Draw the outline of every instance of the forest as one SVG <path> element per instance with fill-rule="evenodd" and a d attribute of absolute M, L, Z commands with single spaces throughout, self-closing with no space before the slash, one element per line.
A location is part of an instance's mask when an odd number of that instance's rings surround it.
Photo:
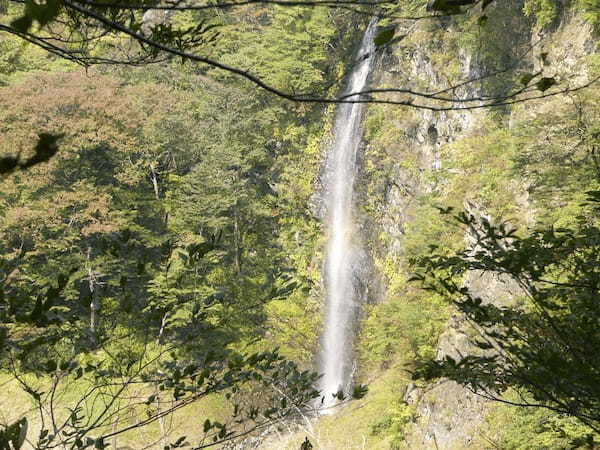
<path fill-rule="evenodd" d="M 600 448 L 600 117 L 600 0 L 182 0 L 0 0 L 0 450 L 216 448 L 234 450 L 474 449 L 539 450 Z"/>

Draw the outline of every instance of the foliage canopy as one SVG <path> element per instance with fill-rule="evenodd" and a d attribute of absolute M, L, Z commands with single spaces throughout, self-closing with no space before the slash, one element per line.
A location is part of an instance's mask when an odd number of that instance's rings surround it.
<path fill-rule="evenodd" d="M 577 418 L 598 432 L 600 419 L 600 394 L 597 381 L 600 376 L 600 362 L 597 350 L 600 341 L 599 326 L 600 290 L 599 253 L 600 231 L 598 224 L 600 191 L 589 191 L 590 203 L 574 227 L 540 229 L 523 238 L 507 225 L 493 225 L 487 220 L 464 212 L 455 217 L 471 235 L 472 243 L 465 250 L 449 256 L 436 254 L 418 260 L 419 273 L 415 278 L 423 282 L 425 288 L 445 296 L 464 314 L 477 330 L 471 341 L 480 352 L 455 359 L 448 356 L 444 359 L 423 361 L 414 374 L 415 378 L 427 380 L 441 376 L 457 381 L 473 391 L 489 398 L 521 406 L 541 406 Z M 483 301 L 462 284 L 463 276 L 469 271 L 492 274 L 516 285 L 515 304 L 501 306 Z M 519 400 L 511 401 L 500 398 L 508 388 L 520 394 Z"/>

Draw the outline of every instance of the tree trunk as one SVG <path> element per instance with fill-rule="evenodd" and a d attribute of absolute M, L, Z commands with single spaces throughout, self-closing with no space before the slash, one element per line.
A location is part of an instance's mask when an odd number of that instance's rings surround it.
<path fill-rule="evenodd" d="M 167 318 L 168 314 L 166 311 L 163 316 L 161 321 L 161 325 L 159 331 L 157 339 L 157 345 L 161 345 Z"/>
<path fill-rule="evenodd" d="M 154 164 L 153 162 L 152 164 L 150 164 L 151 175 L 151 179 L 153 187 L 156 200 L 160 200 L 160 194 L 157 175 Z"/>
<path fill-rule="evenodd" d="M 88 280 L 91 300 L 90 305 L 90 332 L 93 343 L 97 345 L 97 329 L 99 322 L 99 312 L 101 308 L 100 299 L 98 293 L 98 289 L 97 274 L 92 270 L 91 259 L 91 247 L 89 247 L 87 256 L 88 262 Z"/>
<path fill-rule="evenodd" d="M 165 446 L 166 436 L 165 419 L 164 415 L 158 419 L 159 428 L 160 432 L 159 448 L 164 448 Z M 161 413 L 160 399 L 160 395 L 159 390 L 157 385 L 155 389 L 157 414 Z"/>
<path fill-rule="evenodd" d="M 234 208 L 234 230 L 233 234 L 234 242 L 234 262 L 236 270 L 238 276 L 241 275 L 241 261 L 240 236 L 238 216 L 237 212 L 237 208 Z"/>

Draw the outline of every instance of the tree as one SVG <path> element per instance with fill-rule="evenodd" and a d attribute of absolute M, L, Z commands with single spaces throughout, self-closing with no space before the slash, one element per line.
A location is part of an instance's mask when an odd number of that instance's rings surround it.
<path fill-rule="evenodd" d="M 207 418 L 197 419 L 200 423 L 170 444 L 160 446 L 169 449 L 182 447 L 205 448 L 222 444 L 296 415 L 300 411 L 307 408 L 318 395 L 313 386 L 318 378 L 315 373 L 299 370 L 295 364 L 282 357 L 276 351 L 251 354 L 244 357 L 236 354 L 224 360 L 209 352 L 193 359 L 174 357 L 175 348 L 171 346 L 160 348 L 147 345 L 128 353 L 112 353 L 117 349 L 111 344 L 112 349 L 105 348 L 110 358 L 88 358 L 84 364 L 53 352 L 38 375 L 46 374 L 37 380 L 30 379 L 15 367 L 12 372 L 22 388 L 31 398 L 37 413 L 37 421 L 41 426 L 40 435 L 28 438 L 38 449 L 67 448 L 75 449 L 94 448 L 106 448 L 123 435 L 160 421 L 212 394 L 221 394 L 228 400 L 230 416 L 221 422 Z M 0 431 L 0 449 L 20 448 L 17 438 L 22 445 L 27 428 L 27 419 L 22 419 Z M 164 435 L 161 430 L 159 441 L 173 438 Z M 120 345 L 130 338 L 122 336 Z M 73 398 L 74 390 L 79 393 Z"/>
<path fill-rule="evenodd" d="M 413 378 L 429 380 L 439 377 L 446 377 L 489 399 L 524 407 L 542 407 L 576 418 L 597 432 L 600 428 L 600 394 L 598 383 L 600 376 L 600 360 L 597 349 L 600 344 L 600 289 L 599 254 L 600 230 L 599 226 L 600 192 L 590 190 L 588 205 L 573 227 L 556 229 L 552 227 L 539 229 L 524 237 L 505 224 L 493 225 L 485 219 L 464 212 L 455 217 L 470 233 L 473 242 L 463 251 L 450 255 L 435 254 L 415 261 L 418 272 L 415 279 L 423 283 L 424 288 L 442 294 L 463 313 L 476 331 L 470 340 L 478 352 L 460 357 L 421 361 Z M 491 274 L 516 284 L 520 290 L 514 304 L 502 305 L 486 302 L 472 294 L 462 280 L 467 271 Z M 509 389 L 521 400 L 509 400 L 501 395 Z"/>
<path fill-rule="evenodd" d="M 135 417 L 141 427 L 165 420 L 173 413 L 218 393 L 228 400 L 229 421 L 202 416 L 199 435 L 189 436 L 200 448 L 233 439 L 311 407 L 316 373 L 303 370 L 271 348 L 248 348 L 261 332 L 264 304 L 285 297 L 296 288 L 288 274 L 283 274 L 275 227 L 277 219 L 270 180 L 272 154 L 255 120 L 239 120 L 239 108 L 249 108 L 249 99 L 200 98 L 153 83 L 126 84 L 106 76 L 88 77 L 77 72 L 37 77 L 15 88 L 0 88 L 3 129 L 2 151 L 18 153 L 19 166 L 39 156 L 26 154 L 29 141 L 40 126 L 50 134 L 62 130 L 61 152 L 49 160 L 1 178 L 0 251 L 0 369 L 9 372 L 34 404 L 44 431 L 38 441 L 39 448 L 100 446 L 136 429 L 126 422 Z M 239 128 L 224 147 L 227 123 L 216 119 L 228 113 Z M 5 429 L 12 439 L 17 426 Z M 162 432 L 165 446 L 171 436 Z"/>
<path fill-rule="evenodd" d="M 307 120 L 307 111 L 270 107 L 262 94 L 248 101 L 246 84 L 231 92 L 219 85 L 216 96 L 223 94 L 219 105 L 189 104 L 185 95 L 170 90 L 149 98 L 123 84 L 106 82 L 111 99 L 99 107 L 89 107 L 87 93 L 79 90 L 81 82 L 65 76 L 62 95 L 50 98 L 34 91 L 31 114 L 39 107 L 58 106 L 41 123 L 66 119 L 68 156 L 38 169 L 42 175 L 30 190 L 22 172 L 56 153 L 56 134 L 43 135 L 32 156 L 2 158 L 2 170 L 21 177 L 21 189 L 7 189 L 5 203 L 21 202 L 9 217 L 2 232 L 10 237 L 3 251 L 10 264 L 2 281 L 10 303 L 7 322 L 34 324 L 9 336 L 16 377 L 27 371 L 52 377 L 50 392 L 23 381 L 23 387 L 43 411 L 62 382 L 78 382 L 89 373 L 90 399 L 109 398 L 112 406 L 129 397 L 131 386 L 141 385 L 152 392 L 162 387 L 180 408 L 207 394 L 246 386 L 251 398 L 261 404 L 247 407 L 248 419 L 260 418 L 265 424 L 305 407 L 313 396 L 314 374 L 301 371 L 272 352 L 242 354 L 238 334 L 256 335 L 263 320 L 261 305 L 294 289 L 288 279 L 267 267 L 285 260 L 272 235 L 277 234 L 277 164 L 273 165 L 274 154 L 286 152 L 296 129 L 275 124 L 280 117 L 299 116 L 298 121 Z M 145 65 L 177 57 L 188 63 L 199 62 L 209 66 L 194 70 L 198 80 L 208 75 L 231 87 L 227 75 L 240 76 L 271 93 L 301 103 L 331 103 L 380 100 L 326 97 L 336 86 L 341 71 L 328 68 L 326 46 L 334 42 L 335 31 L 324 29 L 334 20 L 312 6 L 335 8 L 376 6 L 368 3 L 302 3 L 303 9 L 276 11 L 261 1 L 249 19 L 230 14 L 220 16 L 213 11 L 250 4 L 110 4 L 70 1 L 40 4 L 13 2 L 2 30 L 80 64 Z M 107 433 L 100 429 L 129 410 L 111 406 L 101 411 L 102 421 L 76 413 L 44 435 L 42 445 L 92 445 L 85 437 L 94 434 L 93 445 L 100 446 L 118 430 Z M 551 77 L 525 72 L 515 88 L 502 95 L 462 99 L 444 96 L 455 89 L 429 94 L 406 89 L 372 90 L 370 94 L 401 93 L 438 102 L 473 102 L 480 106 L 503 105 L 523 94 L 527 100 L 536 91 L 558 94 Z M 430 8 L 439 13 L 410 20 L 438 20 L 451 14 L 476 20 L 493 2 L 434 2 Z M 142 390 L 146 397 L 134 403 L 133 408 L 157 408 L 147 424 L 173 411 L 162 397 Z M 8 111 L 9 134 L 18 144 L 32 138 L 35 127 Z M 204 426 L 218 441 L 230 438 L 231 427 L 209 421 Z M 106 351 L 109 369 L 77 360 L 88 353 Z M 399 37 L 388 27 L 375 37 L 379 52 Z M 209 370 L 211 389 L 204 391 L 196 386 L 205 369 Z M 209 364 L 215 357 L 198 353 L 198 346 L 218 349 L 219 363 Z M 43 215 L 26 208 L 30 200 L 53 214 Z M 137 372 L 145 360 L 157 357 L 156 365 Z M 441 109 L 446 107 L 419 105 L 409 98 L 395 103 Z M 180 207 L 201 212 L 201 217 L 188 217 Z M 177 344 L 178 354 L 163 353 L 169 344 Z M 57 270 L 72 267 L 77 271 L 55 277 Z M 294 25 L 292 40 L 278 43 Z M 139 346 L 155 346 L 149 357 Z M 165 11 L 165 21 L 155 16 L 156 10 Z M 258 398 L 266 387 L 273 388 L 265 398 Z M 202 55 L 221 56 L 227 64 Z M 18 272 L 25 259 L 27 274 Z M 210 67 L 227 72 L 219 77 Z M 69 103 L 73 85 L 77 98 Z M 257 76 L 245 70 L 256 66 Z M 380 16 L 394 17 L 393 10 Z M 298 51 L 305 44 L 311 51 Z M 234 436 L 246 432 L 236 428 Z M 234 319 L 236 327 L 226 327 Z"/>
<path fill-rule="evenodd" d="M 283 83 L 287 76 L 249 68 L 243 64 L 229 64 L 220 55 L 227 53 L 228 37 L 237 33 L 235 14 L 222 11 L 242 11 L 253 6 L 260 16 L 274 6 L 290 8 L 326 8 L 342 12 L 348 10 L 362 17 L 372 16 L 387 20 L 390 25 L 379 32 L 374 41 L 378 51 L 403 38 L 394 34 L 400 21 L 441 20 L 450 16 L 465 16 L 474 27 L 481 27 L 494 20 L 495 0 L 437 0 L 432 2 L 414 1 L 406 5 L 389 0 L 366 1 L 358 0 L 327 0 L 305 1 L 255 0 L 213 3 L 200 0 L 185 2 L 112 2 L 88 0 L 54 0 L 39 4 L 31 0 L 8 0 L 8 12 L 13 20 L 0 26 L 0 30 L 19 37 L 61 57 L 85 66 L 104 64 L 146 65 L 178 58 L 183 62 L 198 63 L 204 67 L 199 70 L 216 69 L 216 73 L 235 75 L 283 99 L 304 103 L 333 103 L 356 102 L 388 103 L 435 110 L 469 109 L 500 106 L 584 89 L 597 79 L 575 85 L 559 85 L 558 80 L 541 72 L 531 73 L 519 62 L 498 69 L 488 70 L 474 78 L 466 79 L 442 89 L 422 90 L 407 86 L 365 90 L 361 98 L 352 93 L 340 96 L 328 88 L 336 82 L 335 78 L 316 90 L 304 90 L 305 86 Z M 460 94 L 462 87 L 496 77 L 507 77 L 516 80 L 507 91 L 482 95 Z M 269 56 L 274 64 L 278 58 L 285 58 L 287 50 L 283 47 L 280 54 Z M 401 99 L 394 98 L 392 94 L 403 94 Z M 595 10 L 595 6 L 585 6 L 586 10 Z M 413 15 L 406 15 L 407 11 L 419 11 Z"/>

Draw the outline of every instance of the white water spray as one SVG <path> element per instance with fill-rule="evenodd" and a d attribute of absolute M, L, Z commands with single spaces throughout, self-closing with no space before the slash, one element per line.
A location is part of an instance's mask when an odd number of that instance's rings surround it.
<path fill-rule="evenodd" d="M 321 371 L 323 375 L 319 387 L 324 396 L 323 407 L 331 406 L 335 401 L 335 394 L 341 391 L 347 394 L 351 383 L 353 360 L 353 345 L 355 330 L 355 322 L 359 305 L 355 286 L 360 252 L 355 240 L 353 213 L 353 198 L 355 179 L 357 171 L 357 154 L 362 138 L 362 123 L 363 104 L 359 103 L 339 104 L 333 130 L 333 143 L 327 155 L 325 200 L 327 208 L 328 242 L 324 277 L 327 297 L 327 307 L 324 333 L 322 338 Z M 363 37 L 356 62 L 350 77 L 346 91 L 347 94 L 364 90 L 373 64 L 374 36 L 377 21 L 372 20 Z"/>

